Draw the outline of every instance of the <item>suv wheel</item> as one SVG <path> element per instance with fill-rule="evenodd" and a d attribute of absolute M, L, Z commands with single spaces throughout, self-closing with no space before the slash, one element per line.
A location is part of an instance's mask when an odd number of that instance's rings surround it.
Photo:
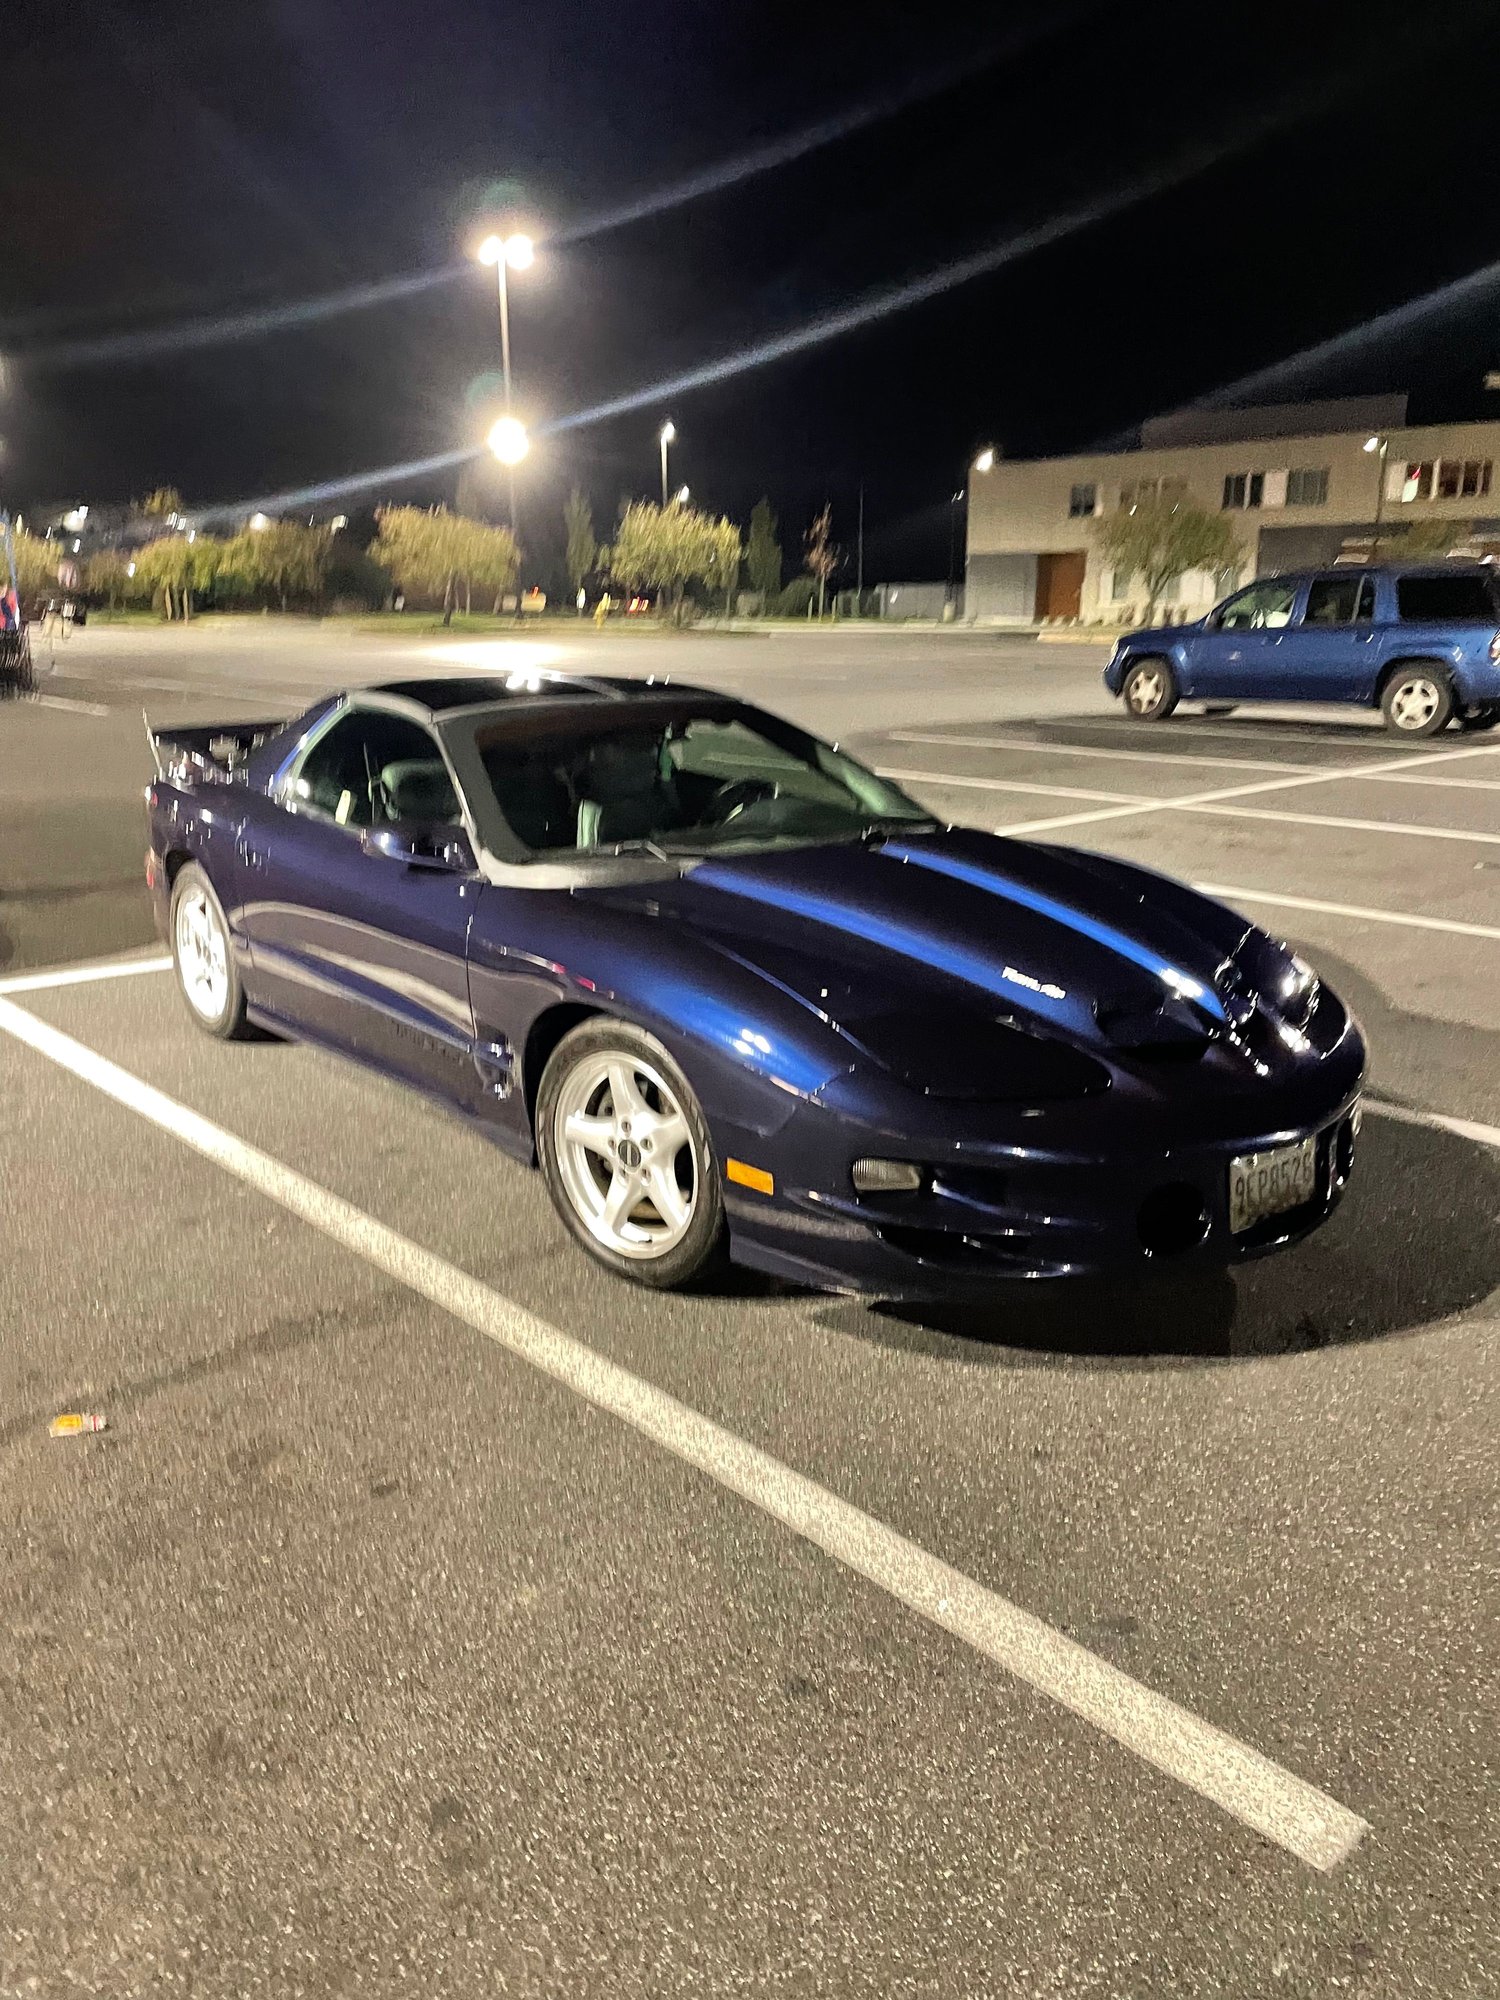
<path fill-rule="evenodd" d="M 1386 726 L 1394 733 L 1405 736 L 1426 737 L 1438 734 L 1447 724 L 1455 711 L 1452 685 L 1445 670 L 1430 663 L 1415 663 L 1396 670 L 1389 679 L 1382 694 L 1381 706 Z"/>
<path fill-rule="evenodd" d="M 1179 693 L 1176 677 L 1170 664 L 1165 658 L 1149 657 L 1134 662 L 1123 680 L 1121 694 L 1127 714 L 1138 720 L 1161 720 L 1170 715 L 1177 706 Z"/>

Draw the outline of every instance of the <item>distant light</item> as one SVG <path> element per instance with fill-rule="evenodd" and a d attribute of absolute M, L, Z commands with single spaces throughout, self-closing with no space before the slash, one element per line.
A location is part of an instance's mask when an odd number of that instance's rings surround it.
<path fill-rule="evenodd" d="M 77 554 L 81 548 L 81 541 L 75 538 L 72 544 L 72 551 Z"/>
<path fill-rule="evenodd" d="M 675 440 L 677 435 L 675 424 L 669 419 L 662 425 L 659 435 L 661 442 L 669 444 Z"/>
<path fill-rule="evenodd" d="M 995 462 L 995 452 L 993 448 L 987 446 L 976 457 L 973 463 L 973 470 L 981 474 L 991 470 Z"/>
<path fill-rule="evenodd" d="M 186 537 L 187 543 L 192 544 L 196 539 L 196 530 L 191 528 L 187 530 Z"/>
<path fill-rule="evenodd" d="M 73 508 L 64 514 L 62 524 L 64 528 L 72 532 L 76 532 L 82 529 L 89 511 L 87 505 L 80 505 Z"/>
<path fill-rule="evenodd" d="M 333 517 L 330 525 L 331 531 L 336 532 L 347 527 L 348 523 L 348 517 L 342 513 Z"/>
<path fill-rule="evenodd" d="M 494 233 L 486 237 L 479 246 L 476 254 L 480 262 L 489 266 L 499 265 L 502 261 L 511 268 L 518 270 L 528 268 L 534 260 L 534 243 L 530 237 L 521 232 L 504 238 Z"/>
<path fill-rule="evenodd" d="M 133 560 L 126 565 L 126 573 L 128 577 L 133 577 L 136 572 L 136 564 Z"/>
<path fill-rule="evenodd" d="M 690 498 L 690 488 L 684 483 L 673 496 L 675 504 L 686 505 Z"/>
<path fill-rule="evenodd" d="M 257 511 L 251 515 L 248 525 L 251 531 L 260 532 L 266 530 L 272 525 L 271 518 L 263 512 Z"/>
<path fill-rule="evenodd" d="M 529 441 L 524 423 L 512 415 L 505 415 L 498 419 L 488 433 L 488 447 L 501 464 L 513 467 L 525 458 L 529 449 Z"/>
<path fill-rule="evenodd" d="M 1378 436 L 1372 435 L 1367 438 L 1363 446 L 1364 453 L 1374 453 L 1379 449 L 1382 441 Z"/>

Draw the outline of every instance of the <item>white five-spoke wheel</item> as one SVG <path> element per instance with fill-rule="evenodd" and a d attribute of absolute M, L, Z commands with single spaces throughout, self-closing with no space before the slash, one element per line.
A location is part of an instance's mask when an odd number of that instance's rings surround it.
<path fill-rule="evenodd" d="M 1437 733 L 1451 720 L 1454 704 L 1452 687 L 1444 673 L 1434 667 L 1415 667 L 1396 670 L 1384 690 L 1382 706 L 1387 726 L 1396 733 L 1426 737 Z"/>
<path fill-rule="evenodd" d="M 573 1233 L 602 1263 L 646 1283 L 666 1287 L 688 1284 L 718 1258 L 724 1232 L 723 1207 L 710 1137 L 695 1096 L 663 1047 L 625 1023 L 587 1022 L 562 1041 L 543 1075 L 535 1111 L 538 1152 L 555 1206 Z"/>
<path fill-rule="evenodd" d="M 186 864 L 174 882 L 170 911 L 170 940 L 179 986 L 194 1020 L 208 1032 L 226 1040 L 242 1031 L 245 1017 L 244 999 L 233 960 L 225 917 L 208 878 L 196 864 Z"/>
<path fill-rule="evenodd" d="M 1126 674 L 1121 691 L 1127 713 L 1137 719 L 1147 720 L 1164 719 L 1177 707 L 1179 695 L 1176 679 L 1168 660 L 1152 657 L 1137 661 Z"/>

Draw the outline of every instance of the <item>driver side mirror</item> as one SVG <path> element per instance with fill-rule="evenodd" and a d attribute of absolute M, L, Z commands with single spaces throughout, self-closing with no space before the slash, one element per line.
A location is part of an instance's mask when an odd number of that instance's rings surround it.
<path fill-rule="evenodd" d="M 362 848 L 367 854 L 401 863 L 408 867 L 458 873 L 471 873 L 476 864 L 468 838 L 462 829 L 449 823 L 403 821 L 376 825 L 364 830 L 361 837 Z"/>

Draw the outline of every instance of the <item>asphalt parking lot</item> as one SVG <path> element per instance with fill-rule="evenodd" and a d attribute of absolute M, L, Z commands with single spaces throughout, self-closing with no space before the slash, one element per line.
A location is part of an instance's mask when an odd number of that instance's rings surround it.
<path fill-rule="evenodd" d="M 740 1284 L 713 1298 L 661 1299 L 615 1283 L 571 1249 L 537 1182 L 424 1101 L 324 1056 L 273 1041 L 221 1047 L 196 1034 L 155 954 L 141 887 L 142 704 L 181 718 L 285 712 L 325 685 L 414 669 L 387 642 L 87 631 L 33 704 L 0 707 L 0 1173 L 10 1252 L 0 1265 L 0 1715 L 0 1993 L 1070 1996 L 1486 1995 L 1500 1988 L 1496 1507 L 1500 1439 L 1500 739 L 1476 734 L 1401 745 L 1357 717 L 1248 712 L 1132 726 L 1098 688 L 1102 651 L 952 635 L 583 643 L 539 664 L 663 672 L 744 689 L 846 741 L 948 817 L 1126 855 L 1202 883 L 1290 940 L 1354 1003 L 1373 1047 L 1372 1096 L 1351 1194 L 1309 1244 L 1201 1288 L 1032 1288 L 956 1313 Z M 52 1441 L 48 1418 L 75 1407 L 108 1413 L 103 1436 Z"/>

